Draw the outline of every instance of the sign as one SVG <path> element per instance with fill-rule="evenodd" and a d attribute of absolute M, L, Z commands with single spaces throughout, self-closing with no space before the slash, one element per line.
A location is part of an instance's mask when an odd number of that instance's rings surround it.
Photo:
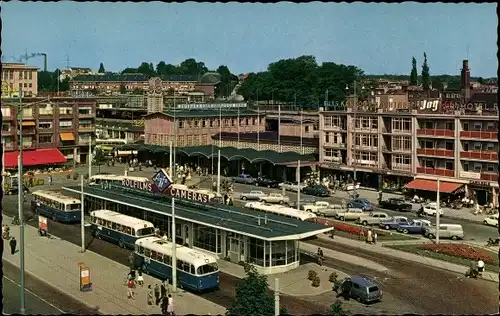
<path fill-rule="evenodd" d="M 184 109 L 188 110 L 195 109 L 228 109 L 243 108 L 247 108 L 247 103 L 245 102 L 241 102 L 243 103 L 197 103 L 183 104 L 179 104 L 175 107 L 178 109 Z"/>
<path fill-rule="evenodd" d="M 487 104 L 484 102 L 471 102 L 453 101 L 447 100 L 433 99 L 427 100 L 425 99 L 417 101 L 417 107 L 419 111 L 433 112 L 446 113 L 452 113 L 455 111 L 476 111 L 480 110 L 487 111 L 498 111 L 498 104 L 494 103 L 492 109 L 491 107 L 487 108 Z"/>
<path fill-rule="evenodd" d="M 480 173 L 474 172 L 463 172 L 465 171 L 459 173 L 459 174 L 461 178 L 466 178 L 475 179 L 479 180 L 480 178 Z"/>
<path fill-rule="evenodd" d="M 80 291 L 84 292 L 91 291 L 92 289 L 92 284 L 90 281 L 90 273 L 89 268 L 81 264 L 77 265 L 79 266 L 80 274 L 79 272 L 80 278 Z"/>
<path fill-rule="evenodd" d="M 202 203 L 208 203 L 209 201 L 209 195 L 190 190 L 179 189 L 175 188 L 171 188 L 169 191 L 170 195 L 175 198 L 185 199 Z"/>
<path fill-rule="evenodd" d="M 43 231 L 48 232 L 48 229 L 47 218 L 42 216 L 38 216 L 39 220 L 39 229 Z"/>
<path fill-rule="evenodd" d="M 159 191 L 160 193 L 164 193 L 167 188 L 169 188 L 172 183 L 172 181 L 165 171 L 163 170 L 165 169 L 161 169 L 153 176 L 152 180 L 156 187 Z"/>
<path fill-rule="evenodd" d="M 469 182 L 470 185 L 474 185 L 483 187 L 487 187 L 490 186 L 488 182 L 486 181 L 479 181 L 473 180 Z"/>

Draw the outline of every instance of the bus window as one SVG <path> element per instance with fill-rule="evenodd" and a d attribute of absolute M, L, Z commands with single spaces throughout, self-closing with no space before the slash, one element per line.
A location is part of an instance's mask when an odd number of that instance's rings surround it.
<path fill-rule="evenodd" d="M 139 255 L 140 254 L 144 254 L 144 246 L 143 248 L 140 244 L 138 250 Z"/>
<path fill-rule="evenodd" d="M 164 255 L 161 253 L 157 253 L 157 261 L 159 262 L 163 262 L 164 258 Z"/>
<path fill-rule="evenodd" d="M 132 229 L 132 233 L 131 234 L 132 236 L 136 236 L 136 234 L 135 229 Z"/>
<path fill-rule="evenodd" d="M 110 221 L 106 221 L 107 226 L 106 224 L 106 226 L 111 229 L 112 223 Z"/>
<path fill-rule="evenodd" d="M 130 227 L 126 227 L 126 234 L 131 235 L 131 228 Z"/>
<path fill-rule="evenodd" d="M 217 263 L 210 263 L 198 267 L 197 269 L 197 273 L 198 275 L 202 275 L 210 273 L 215 272 L 218 270 L 218 266 Z"/>
<path fill-rule="evenodd" d="M 137 236 L 146 236 L 153 235 L 154 233 L 154 228 L 152 227 L 148 227 L 146 228 L 138 229 L 137 232 Z"/>
<path fill-rule="evenodd" d="M 150 257 L 151 252 L 150 249 L 146 248 L 144 248 L 144 256 L 146 257 Z"/>
<path fill-rule="evenodd" d="M 157 260 L 157 252 L 155 251 L 151 251 L 151 259 L 156 260 Z"/>
<path fill-rule="evenodd" d="M 118 225 L 117 224 L 113 222 L 112 225 L 112 229 L 117 229 L 117 226 L 120 226 Z"/>
<path fill-rule="evenodd" d="M 195 269 L 194 265 L 190 264 L 190 273 L 194 275 L 195 273 Z"/>
<path fill-rule="evenodd" d="M 190 264 L 184 262 L 183 265 L 182 270 L 188 273 L 190 272 Z"/>
<path fill-rule="evenodd" d="M 95 223 L 95 218 L 96 217 L 92 216 L 90 218 L 91 223 Z"/>
<path fill-rule="evenodd" d="M 172 260 L 170 256 L 166 255 L 164 255 L 164 259 L 163 262 L 168 265 L 171 266 L 172 264 Z"/>
<path fill-rule="evenodd" d="M 66 209 L 67 211 L 78 210 L 80 209 L 80 204 L 78 203 L 73 203 L 75 204 L 70 204 L 66 205 Z"/>
<path fill-rule="evenodd" d="M 177 269 L 183 270 L 183 261 L 181 260 L 177 260 Z"/>

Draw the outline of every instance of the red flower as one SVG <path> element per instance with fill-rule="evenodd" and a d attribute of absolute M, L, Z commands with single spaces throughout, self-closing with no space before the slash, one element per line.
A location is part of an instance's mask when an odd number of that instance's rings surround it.
<path fill-rule="evenodd" d="M 464 244 L 448 243 L 450 244 L 425 244 L 420 246 L 420 248 L 426 250 L 444 254 L 460 258 L 468 259 L 476 261 L 481 260 L 487 263 L 491 264 L 495 264 L 495 262 L 491 256 L 486 252 L 468 245 Z"/>

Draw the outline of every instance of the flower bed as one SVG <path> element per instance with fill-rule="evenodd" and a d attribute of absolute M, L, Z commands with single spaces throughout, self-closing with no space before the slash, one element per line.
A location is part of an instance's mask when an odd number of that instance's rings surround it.
<path fill-rule="evenodd" d="M 460 258 L 473 260 L 476 261 L 481 260 L 488 264 L 495 264 L 495 262 L 491 256 L 486 252 L 468 245 L 462 244 L 453 244 L 425 244 L 420 246 L 421 249 L 434 252 L 456 257 Z"/>
<path fill-rule="evenodd" d="M 361 234 L 361 231 L 364 231 L 366 236 L 367 229 L 363 227 L 351 225 L 343 223 L 333 223 L 333 227 L 334 226 L 336 231 L 341 231 L 346 232 L 352 234 L 357 234 L 357 235 Z M 377 230 L 377 234 L 378 236 L 382 236 L 386 235 L 386 233 L 382 231 Z"/>

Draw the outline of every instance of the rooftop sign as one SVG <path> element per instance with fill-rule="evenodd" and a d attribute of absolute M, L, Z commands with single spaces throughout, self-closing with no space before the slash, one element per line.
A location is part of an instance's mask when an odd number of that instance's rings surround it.
<path fill-rule="evenodd" d="M 247 108 L 247 103 L 242 102 L 244 103 L 239 102 L 241 103 L 199 103 L 183 104 L 179 104 L 175 107 L 178 109 L 192 110 L 195 109 L 230 109 L 243 108 Z"/>

